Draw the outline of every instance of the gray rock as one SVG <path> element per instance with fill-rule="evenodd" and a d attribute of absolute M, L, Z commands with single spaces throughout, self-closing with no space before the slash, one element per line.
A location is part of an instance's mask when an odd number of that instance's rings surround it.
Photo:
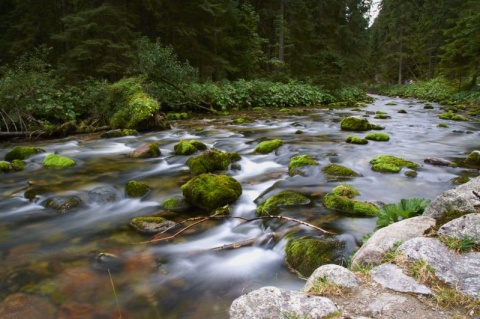
<path fill-rule="evenodd" d="M 392 264 L 383 264 L 373 268 L 370 272 L 372 279 L 378 283 L 383 287 L 399 292 L 414 293 L 423 294 L 427 295 L 432 293 L 430 289 L 424 285 L 420 284 L 412 278 L 404 274 L 401 269 L 397 266 Z"/>
<path fill-rule="evenodd" d="M 471 253 L 462 255 L 458 255 L 448 249 L 445 245 L 435 238 L 416 238 L 406 242 L 400 246 L 397 251 L 401 252 L 411 260 L 425 260 L 429 265 L 435 269 L 435 275 L 440 279 L 451 286 L 456 287 L 465 294 L 472 297 L 480 296 L 480 253 Z"/>
<path fill-rule="evenodd" d="M 480 176 L 466 183 L 458 186 L 455 188 L 445 192 L 433 200 L 425 210 L 422 216 L 428 216 L 437 220 L 437 225 L 440 226 L 456 218 L 469 214 L 480 212 L 479 208 L 474 207 L 480 205 L 480 199 L 474 195 L 473 191 L 478 193 L 480 190 Z"/>
<path fill-rule="evenodd" d="M 429 217 L 423 216 L 416 217 L 410 218 L 390 225 L 375 232 L 369 239 L 355 254 L 352 259 L 352 265 L 372 264 L 376 265 L 380 264 L 386 252 L 390 251 L 397 242 L 404 242 L 409 239 L 422 236 L 426 232 L 435 225 L 435 220 Z"/>
<path fill-rule="evenodd" d="M 366 305 L 375 318 L 381 318 L 384 312 L 389 310 L 389 309 L 394 307 L 399 304 L 405 303 L 407 301 L 407 297 L 386 293 L 380 293 L 375 299 L 373 303 Z"/>
<path fill-rule="evenodd" d="M 253 291 L 234 300 L 230 308 L 230 319 L 280 319 L 298 317 L 302 318 L 307 317 L 313 319 L 325 318 L 338 310 L 334 304 L 330 299 L 272 287 L 264 287 Z"/>
<path fill-rule="evenodd" d="M 476 165 L 480 165 L 480 152 L 479 150 L 475 150 L 469 154 L 465 160 L 466 163 L 469 164 Z"/>
<path fill-rule="evenodd" d="M 480 216 L 479 212 L 474 214 L 468 214 L 453 220 L 442 226 L 437 232 L 439 236 L 443 236 L 448 237 L 460 239 L 467 237 L 474 238 L 477 245 L 480 245 Z"/>
<path fill-rule="evenodd" d="M 93 189 L 88 192 L 88 196 L 91 201 L 101 204 L 104 204 L 110 202 L 114 202 L 118 200 L 122 197 L 122 195 L 116 188 L 109 186 L 102 186 Z"/>
<path fill-rule="evenodd" d="M 452 162 L 448 160 L 440 158 L 430 157 L 424 160 L 425 163 L 437 166 L 453 166 L 456 165 Z"/>
<path fill-rule="evenodd" d="M 315 284 L 319 279 L 325 278 L 329 282 L 336 284 L 342 288 L 351 289 L 358 288 L 359 282 L 355 275 L 349 270 L 343 267 L 337 265 L 331 264 L 327 264 L 329 265 L 324 265 L 316 269 L 308 279 L 302 291 L 308 292 Z"/>

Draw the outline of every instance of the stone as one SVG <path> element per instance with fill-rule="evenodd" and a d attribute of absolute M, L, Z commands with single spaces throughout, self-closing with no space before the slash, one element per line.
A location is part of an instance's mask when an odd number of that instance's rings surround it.
<path fill-rule="evenodd" d="M 150 188 L 147 184 L 140 182 L 139 182 L 132 180 L 133 181 L 128 181 L 125 186 L 125 193 L 127 197 L 134 198 L 139 198 L 144 196 L 149 192 Z"/>
<path fill-rule="evenodd" d="M 101 186 L 96 188 L 89 191 L 88 194 L 89 200 L 96 203 L 103 204 L 111 202 L 115 202 L 118 200 L 122 197 L 120 192 L 115 188 L 110 186 Z"/>
<path fill-rule="evenodd" d="M 378 283 L 383 287 L 399 292 L 414 293 L 428 295 L 433 292 L 426 286 L 419 283 L 414 279 L 404 274 L 401 269 L 397 266 L 393 264 L 383 264 L 373 268 L 370 272 L 372 279 Z"/>
<path fill-rule="evenodd" d="M 264 141 L 260 142 L 254 149 L 254 153 L 267 154 L 275 150 L 281 146 L 282 144 L 283 146 L 283 141 L 279 139 L 273 139 L 275 140 Z"/>
<path fill-rule="evenodd" d="M 340 124 L 340 126 L 342 130 L 351 131 L 366 131 L 371 129 L 371 125 L 367 119 L 355 117 L 351 116 L 353 117 L 348 117 L 343 119 Z"/>
<path fill-rule="evenodd" d="M 142 233 L 147 234 L 155 234 L 166 230 L 176 225 L 176 223 L 165 219 L 161 217 L 136 217 L 131 220 L 130 224 L 133 228 Z"/>
<path fill-rule="evenodd" d="M 43 206 L 47 208 L 53 209 L 61 213 L 65 213 L 75 211 L 79 209 L 83 204 L 83 200 L 78 196 L 74 195 L 72 196 L 63 196 L 53 197 L 48 199 L 43 202 Z"/>
<path fill-rule="evenodd" d="M 182 139 L 182 140 L 178 141 L 180 142 L 174 146 L 174 154 L 177 155 L 189 155 L 194 153 L 200 150 L 204 150 L 207 148 L 205 144 L 199 141 L 195 140 L 187 141 Z"/>
<path fill-rule="evenodd" d="M 435 220 L 432 218 L 424 216 L 417 216 L 392 224 L 375 232 L 368 240 L 354 255 L 352 259 L 352 266 L 359 265 L 370 264 L 377 265 L 381 263 L 385 253 L 393 249 L 394 245 L 399 242 L 404 242 L 412 238 L 419 237 L 423 235 L 435 225 Z"/>
<path fill-rule="evenodd" d="M 355 136 L 348 136 L 346 139 L 346 141 L 347 143 L 363 145 L 366 144 L 368 144 L 368 140 L 367 139 Z"/>
<path fill-rule="evenodd" d="M 479 150 L 475 150 L 469 154 L 465 160 L 465 163 L 473 165 L 480 165 L 480 152 Z"/>
<path fill-rule="evenodd" d="M 224 171 L 228 169 L 229 164 L 240 160 L 241 158 L 239 154 L 235 152 L 223 152 L 219 150 L 215 149 L 209 149 L 197 156 L 189 158 L 186 163 L 190 170 L 193 174 L 198 175 L 206 173 L 213 173 L 219 171 Z"/>
<path fill-rule="evenodd" d="M 308 293 L 318 280 L 326 279 L 328 282 L 333 283 L 343 288 L 348 289 L 353 289 L 359 286 L 359 282 L 357 278 L 354 273 L 347 269 L 338 265 L 332 264 L 328 264 L 322 266 L 318 268 L 311 274 L 306 283 L 303 289 L 303 291 Z"/>
<path fill-rule="evenodd" d="M 266 201 L 259 205 L 256 211 L 258 215 L 272 215 L 279 211 L 281 207 L 288 206 L 294 206 L 305 205 L 310 204 L 311 200 L 305 196 L 299 193 L 292 191 L 287 190 L 279 193 L 267 199 Z"/>
<path fill-rule="evenodd" d="M 366 134 L 365 139 L 375 141 L 389 141 L 390 137 L 387 133 L 379 132 L 371 132 Z"/>
<path fill-rule="evenodd" d="M 47 300 L 38 296 L 21 293 L 16 293 L 8 296 L 0 303 L 0 318 L 5 319 L 17 319 L 21 318 L 36 319 L 52 319 L 56 318 L 56 310 L 54 305 Z"/>
<path fill-rule="evenodd" d="M 167 198 L 162 204 L 162 208 L 169 211 L 177 213 L 180 213 L 185 212 L 193 208 L 193 205 L 186 200 L 183 196 L 172 196 L 174 197 Z"/>
<path fill-rule="evenodd" d="M 324 297 L 314 296 L 292 291 L 290 291 L 274 287 L 264 287 L 241 296 L 233 301 L 229 311 L 230 319 L 273 319 L 296 318 L 304 318 L 317 319 L 324 318 L 338 311 L 333 302 L 329 299 Z"/>
<path fill-rule="evenodd" d="M 437 233 L 440 236 L 442 236 L 460 239 L 468 237 L 474 239 L 476 244 L 480 246 L 480 213 L 475 213 L 473 214 L 468 214 L 453 220 L 441 226 Z"/>
<path fill-rule="evenodd" d="M 312 158 L 312 156 L 308 154 L 304 154 L 306 155 L 301 155 L 295 156 L 291 158 L 288 166 L 288 170 L 290 175 L 300 174 L 301 176 L 301 171 L 298 169 L 301 167 L 310 165 L 314 165 L 314 166 L 318 165 L 318 162 Z"/>
<path fill-rule="evenodd" d="M 323 167 L 322 170 L 323 173 L 329 176 L 346 177 L 354 177 L 361 176 L 360 174 L 349 168 L 344 166 L 332 163 L 330 163 Z"/>
<path fill-rule="evenodd" d="M 353 215 L 368 216 L 377 216 L 379 212 L 379 208 L 375 204 L 367 202 L 364 202 L 352 199 L 346 196 L 341 196 L 330 193 L 324 196 L 323 201 L 324 206 L 329 209 Z"/>
<path fill-rule="evenodd" d="M 445 159 L 433 157 L 429 157 L 429 158 L 424 159 L 424 163 L 425 163 L 436 166 L 451 166 L 453 167 L 457 165 L 453 162 Z"/>
<path fill-rule="evenodd" d="M 480 205 L 480 199 L 473 192 L 480 192 L 480 177 L 477 177 L 466 183 L 458 186 L 441 194 L 440 196 L 436 197 L 424 211 L 423 216 L 433 217 L 437 221 L 437 225 L 440 226 L 456 218 L 469 214 L 480 212 L 478 205 Z"/>
<path fill-rule="evenodd" d="M 372 165 L 371 169 L 374 171 L 388 173 L 397 173 L 404 167 L 412 169 L 416 169 L 419 165 L 413 162 L 405 160 L 401 158 L 390 155 L 380 155 L 370 161 Z"/>
<path fill-rule="evenodd" d="M 72 167 L 76 166 L 76 162 L 73 160 L 69 158 L 54 154 L 49 154 L 44 158 L 43 165 L 46 168 L 60 169 Z"/>
<path fill-rule="evenodd" d="M 5 161 L 11 162 L 16 159 L 20 160 L 24 160 L 29 157 L 38 153 L 42 153 L 46 151 L 45 150 L 37 147 L 24 146 L 26 147 L 15 146 L 11 151 L 7 153 L 4 157 Z"/>
<path fill-rule="evenodd" d="M 128 155 L 128 157 L 135 158 L 150 158 L 159 157 L 161 154 L 159 147 L 156 143 L 149 143 L 141 146 L 137 148 Z"/>

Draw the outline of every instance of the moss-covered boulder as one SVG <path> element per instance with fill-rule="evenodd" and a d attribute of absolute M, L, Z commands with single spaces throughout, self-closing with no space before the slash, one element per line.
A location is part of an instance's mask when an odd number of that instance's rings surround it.
<path fill-rule="evenodd" d="M 381 155 L 369 161 L 372 165 L 371 170 L 379 172 L 392 173 L 396 173 L 400 172 L 403 167 L 414 169 L 418 168 L 419 165 L 413 162 L 405 160 L 401 158 L 390 155 Z"/>
<path fill-rule="evenodd" d="M 101 134 L 100 137 L 101 138 L 113 138 L 129 136 L 137 136 L 139 132 L 134 129 L 113 129 L 115 130 L 110 130 Z"/>
<path fill-rule="evenodd" d="M 480 152 L 479 150 L 475 150 L 469 154 L 465 160 L 465 163 L 473 165 L 480 165 Z"/>
<path fill-rule="evenodd" d="M 136 230 L 141 233 L 148 234 L 154 234 L 162 232 L 167 230 L 173 227 L 177 224 L 162 217 L 149 216 L 151 217 L 137 217 L 132 219 L 129 224 Z"/>
<path fill-rule="evenodd" d="M 446 112 L 439 115 L 439 118 L 445 120 L 463 121 L 468 121 L 468 119 L 460 115 L 455 114 L 451 112 Z"/>
<path fill-rule="evenodd" d="M 370 132 L 366 134 L 365 139 L 375 141 L 389 141 L 390 138 L 388 134 L 383 132 Z"/>
<path fill-rule="evenodd" d="M 342 212 L 356 215 L 367 216 L 377 216 L 379 212 L 379 208 L 372 203 L 367 202 L 363 202 L 349 198 L 345 196 L 341 196 L 330 193 L 324 196 L 323 202 L 324 206 L 329 209 Z"/>
<path fill-rule="evenodd" d="M 161 154 L 158 144 L 154 143 L 147 143 L 137 148 L 128 155 L 128 157 L 135 158 L 150 158 L 159 157 Z"/>
<path fill-rule="evenodd" d="M 7 172 L 13 169 L 12 168 L 12 167 L 10 163 L 6 161 L 0 161 L 0 172 Z"/>
<path fill-rule="evenodd" d="M 355 136 L 348 136 L 346 139 L 346 141 L 347 143 L 363 145 L 366 144 L 368 144 L 368 140 L 364 138 L 362 138 Z"/>
<path fill-rule="evenodd" d="M 5 161 L 11 162 L 16 159 L 20 160 L 24 160 L 29 157 L 38 153 L 42 153 L 46 151 L 41 148 L 27 146 L 25 147 L 15 146 L 11 151 L 7 153 L 4 157 Z"/>
<path fill-rule="evenodd" d="M 337 186 L 330 192 L 333 193 L 335 195 L 342 196 L 350 198 L 360 195 L 360 194 L 357 189 L 350 185 L 346 184 L 342 184 Z"/>
<path fill-rule="evenodd" d="M 288 166 L 288 170 L 290 175 L 301 174 L 301 172 L 299 169 L 300 167 L 312 165 L 318 165 L 318 162 L 312 158 L 312 156 L 308 154 L 304 154 L 306 155 L 301 155 L 295 156 L 291 158 Z"/>
<path fill-rule="evenodd" d="M 174 196 L 165 200 L 162 204 L 162 208 L 166 210 L 174 212 L 179 213 L 185 212 L 189 210 L 193 207 L 191 203 L 190 203 L 182 196 Z"/>
<path fill-rule="evenodd" d="M 207 148 L 205 144 L 199 141 L 195 140 L 187 141 L 182 139 L 179 143 L 174 146 L 174 154 L 177 155 L 190 155 L 200 150 L 204 150 Z"/>
<path fill-rule="evenodd" d="M 133 198 L 137 198 L 142 197 L 148 193 L 150 189 L 150 188 L 147 184 L 133 180 L 126 182 L 125 189 L 125 195 L 128 197 Z"/>
<path fill-rule="evenodd" d="M 166 116 L 168 120 L 177 120 L 188 119 L 189 117 L 188 113 L 184 112 L 180 113 L 167 113 L 167 115 Z"/>
<path fill-rule="evenodd" d="M 65 213 L 75 211 L 79 209 L 83 204 L 83 200 L 78 196 L 75 195 L 71 196 L 60 196 L 47 199 L 43 202 L 43 206 L 47 208 L 53 209 L 61 213 Z"/>
<path fill-rule="evenodd" d="M 276 139 L 272 140 L 260 142 L 254 149 L 254 152 L 257 153 L 263 154 L 267 154 L 275 150 L 281 146 L 282 144 L 283 146 L 283 141 L 279 139 Z"/>
<path fill-rule="evenodd" d="M 242 193 L 242 185 L 232 177 L 225 175 L 216 175 L 207 173 L 194 177 L 185 184 L 181 186 L 182 193 L 188 202 L 197 207 L 204 209 L 208 211 L 212 211 L 216 209 L 235 202 L 239 198 Z"/>
<path fill-rule="evenodd" d="M 257 211 L 256 209 L 258 215 L 272 215 L 277 213 L 281 207 L 288 206 L 293 206 L 306 205 L 311 202 L 309 198 L 299 193 L 292 191 L 286 190 L 267 199 L 265 202 L 258 206 Z"/>
<path fill-rule="evenodd" d="M 347 131 L 365 131 L 373 129 L 375 126 L 370 123 L 367 119 L 352 116 L 350 117 L 343 118 L 340 124 L 341 129 Z"/>
<path fill-rule="evenodd" d="M 192 173 L 197 175 L 205 173 L 210 173 L 227 170 L 230 163 L 238 161 L 241 159 L 239 154 L 235 152 L 223 152 L 219 150 L 215 149 L 210 149 L 205 151 L 201 154 L 197 156 L 189 158 L 186 163 L 186 164 L 190 169 Z"/>
<path fill-rule="evenodd" d="M 391 118 L 388 114 L 384 113 L 377 113 L 374 117 L 374 119 L 389 119 Z"/>
<path fill-rule="evenodd" d="M 305 237 L 301 238 L 292 238 L 288 239 L 285 249 L 286 255 L 286 264 L 301 277 L 307 278 L 319 267 L 326 264 L 330 264 L 339 263 L 342 257 L 344 248 L 344 243 L 334 238 L 328 238 L 318 239 L 310 237 Z"/>
<path fill-rule="evenodd" d="M 22 160 L 15 159 L 10 163 L 13 170 L 17 171 L 21 171 L 25 169 L 25 162 Z"/>
<path fill-rule="evenodd" d="M 43 165 L 46 168 L 60 169 L 72 167 L 76 166 L 76 162 L 73 159 L 66 157 L 54 154 L 49 154 L 44 158 Z"/>
<path fill-rule="evenodd" d="M 332 163 L 330 163 L 323 167 L 322 170 L 323 173 L 329 176 L 338 177 L 353 177 L 360 176 L 360 174 L 351 169 L 344 166 Z"/>

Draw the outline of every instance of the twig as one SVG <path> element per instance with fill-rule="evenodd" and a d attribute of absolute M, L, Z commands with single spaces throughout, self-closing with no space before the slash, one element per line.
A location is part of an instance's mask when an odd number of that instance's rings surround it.
<path fill-rule="evenodd" d="M 119 315 L 119 317 L 117 318 L 121 319 L 122 317 L 120 306 L 117 294 L 115 288 L 112 276 L 111 275 L 110 269 L 107 269 L 108 271 L 109 276 L 111 283 L 114 295 L 116 302 L 117 308 Z"/>

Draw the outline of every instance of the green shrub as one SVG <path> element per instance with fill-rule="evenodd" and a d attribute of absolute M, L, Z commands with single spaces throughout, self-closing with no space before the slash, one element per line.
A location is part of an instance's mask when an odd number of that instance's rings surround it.
<path fill-rule="evenodd" d="M 392 204 L 386 204 L 381 207 L 378 216 L 376 223 L 376 229 L 382 228 L 398 221 L 404 219 L 410 218 L 416 216 L 421 215 L 425 209 L 430 203 L 430 200 L 422 198 L 413 198 L 411 199 L 401 199 L 400 203 Z"/>

